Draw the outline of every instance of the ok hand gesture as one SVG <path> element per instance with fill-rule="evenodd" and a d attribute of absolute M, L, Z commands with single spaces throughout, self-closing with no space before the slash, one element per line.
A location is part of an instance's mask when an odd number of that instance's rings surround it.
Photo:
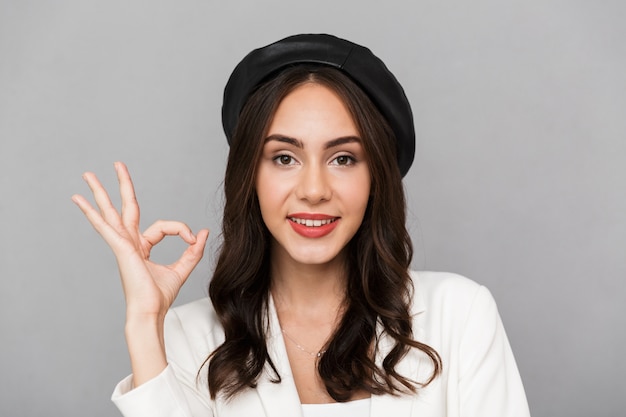
<path fill-rule="evenodd" d="M 99 212 L 82 195 L 75 195 L 71 198 L 83 212 L 91 224 L 111 248 L 117 260 L 127 305 L 127 317 L 138 317 L 162 319 L 176 297 L 180 289 L 194 268 L 201 259 L 209 232 L 205 229 L 200 230 L 196 237 L 186 224 L 175 221 L 157 221 L 142 233 L 138 230 L 140 214 L 133 185 L 126 166 L 118 161 L 115 166 L 119 183 L 122 205 L 121 214 L 113 205 L 105 189 L 93 173 L 85 173 L 83 177 L 93 193 Z M 165 237 L 178 234 L 189 245 L 179 259 L 170 265 L 161 265 L 150 260 L 150 250 Z"/>

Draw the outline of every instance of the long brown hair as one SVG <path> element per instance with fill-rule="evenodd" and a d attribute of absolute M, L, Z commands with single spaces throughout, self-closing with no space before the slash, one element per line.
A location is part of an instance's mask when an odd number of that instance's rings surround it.
<path fill-rule="evenodd" d="M 363 222 L 348 246 L 348 283 L 345 312 L 317 365 L 318 372 L 330 396 L 337 401 L 348 401 L 354 391 L 364 390 L 374 394 L 395 394 L 406 391 L 416 392 L 418 388 L 428 384 L 441 372 L 441 359 L 434 349 L 413 339 L 410 312 L 412 284 L 408 271 L 413 253 L 411 242 L 405 226 L 405 196 L 396 159 L 396 149 L 393 131 L 368 97 L 354 82 L 338 70 L 324 66 L 299 65 L 284 70 L 261 86 L 251 95 L 243 109 L 233 136 L 224 182 L 225 202 L 222 231 L 223 240 L 214 274 L 209 287 L 209 294 L 225 333 L 225 341 L 208 358 L 208 386 L 213 399 L 219 392 L 228 398 L 247 388 L 254 388 L 266 362 L 273 371 L 276 384 L 281 380 L 266 348 L 267 313 L 270 284 L 270 234 L 263 222 L 254 186 L 257 166 L 269 125 L 280 101 L 298 86 L 308 82 L 318 83 L 334 91 L 344 101 L 360 133 L 371 176 L 371 195 Z M 426 381 L 418 382 L 397 373 L 395 367 L 411 348 L 418 348 L 433 361 L 433 372 Z M 395 340 L 395 344 L 382 362 L 382 369 L 373 361 L 378 348 L 376 329 L 377 320 L 381 323 L 386 333 Z"/>

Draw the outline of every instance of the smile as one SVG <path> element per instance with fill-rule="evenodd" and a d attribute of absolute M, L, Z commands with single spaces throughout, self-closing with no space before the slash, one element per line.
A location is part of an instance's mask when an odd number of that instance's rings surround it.
<path fill-rule="evenodd" d="M 293 217 L 288 218 L 293 222 L 302 225 L 309 227 L 320 227 L 332 223 L 337 220 L 337 218 L 321 219 L 305 219 Z"/>
<path fill-rule="evenodd" d="M 306 238 L 321 238 L 331 233 L 337 226 L 340 222 L 341 217 L 332 217 L 327 215 L 317 214 L 298 214 L 294 213 L 287 218 L 292 229 L 298 234 Z"/>

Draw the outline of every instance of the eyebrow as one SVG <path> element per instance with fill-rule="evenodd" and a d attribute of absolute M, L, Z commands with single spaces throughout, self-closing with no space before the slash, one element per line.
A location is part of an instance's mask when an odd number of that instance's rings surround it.
<path fill-rule="evenodd" d="M 286 143 L 296 147 L 302 149 L 304 148 L 304 144 L 300 140 L 290 137 L 278 134 L 274 134 L 267 137 L 264 142 L 275 141 Z M 348 143 L 355 143 L 353 142 L 361 143 L 361 139 L 356 136 L 347 136 L 334 139 L 324 144 L 324 150 L 328 149 Z"/>

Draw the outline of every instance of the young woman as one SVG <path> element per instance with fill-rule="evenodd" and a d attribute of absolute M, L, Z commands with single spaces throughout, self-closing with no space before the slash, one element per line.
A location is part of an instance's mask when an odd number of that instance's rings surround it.
<path fill-rule="evenodd" d="M 201 257 L 209 232 L 203 229 L 194 235 L 183 222 L 159 221 L 142 233 L 138 230 L 139 210 L 130 176 L 124 164 L 115 163 L 122 199 L 121 214 L 113 207 L 105 190 L 92 172 L 84 175 L 100 210 L 95 210 L 81 195 L 72 198 L 116 254 L 127 303 L 126 335 L 133 374 L 118 384 L 112 398 L 125 416 L 459 416 L 529 416 L 529 412 L 519 374 L 492 297 L 486 289 L 465 278 L 451 274 L 408 271 L 413 251 L 405 225 L 405 201 L 401 179 L 412 163 L 415 145 L 412 112 L 402 89 L 383 63 L 364 47 L 327 35 L 296 35 L 251 52 L 235 69 L 225 90 L 222 120 L 231 146 L 224 184 L 223 242 L 209 289 L 209 298 L 169 310 L 179 290 Z M 150 249 L 168 235 L 178 235 L 190 245 L 177 262 L 167 266 L 150 262 Z"/>

